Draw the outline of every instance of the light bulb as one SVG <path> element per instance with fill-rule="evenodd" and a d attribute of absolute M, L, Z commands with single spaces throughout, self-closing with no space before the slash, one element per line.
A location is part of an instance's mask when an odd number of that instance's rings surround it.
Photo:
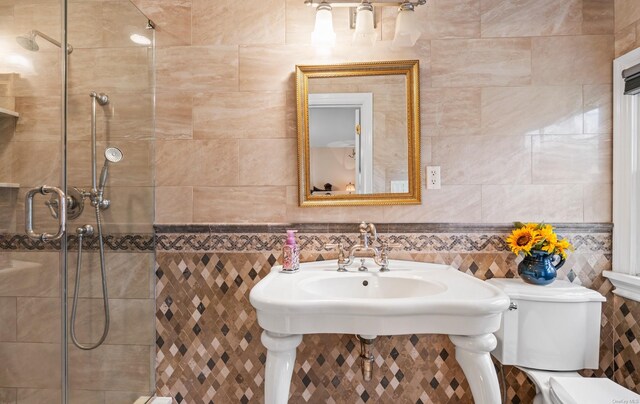
<path fill-rule="evenodd" d="M 369 3 L 363 2 L 357 9 L 355 29 L 352 42 L 354 45 L 365 46 L 373 46 L 376 40 L 377 35 L 374 26 L 374 19 L 373 6 Z"/>
<path fill-rule="evenodd" d="M 413 47 L 421 35 L 421 32 L 418 23 L 418 19 L 415 13 L 413 4 L 407 2 L 402 4 L 399 11 L 396 21 L 396 25 L 395 34 L 393 42 L 393 47 Z"/>
<path fill-rule="evenodd" d="M 335 45 L 336 35 L 333 28 L 332 15 L 332 9 L 330 5 L 323 2 L 318 7 L 316 13 L 315 27 L 313 32 L 311 41 L 314 46 L 329 47 Z"/>

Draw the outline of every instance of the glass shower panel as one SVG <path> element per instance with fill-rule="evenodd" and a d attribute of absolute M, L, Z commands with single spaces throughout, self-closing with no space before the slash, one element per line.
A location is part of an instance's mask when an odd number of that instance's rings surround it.
<path fill-rule="evenodd" d="M 68 337 L 70 402 L 122 404 L 130 404 L 140 397 L 149 395 L 154 391 L 155 331 L 154 252 L 153 248 L 154 186 L 154 33 L 147 18 L 128 0 L 89 2 L 82 0 L 68 0 L 68 42 L 74 49 L 68 64 L 68 109 L 67 114 L 68 136 L 68 191 L 76 188 L 81 192 L 90 192 L 93 186 L 92 169 L 92 93 L 109 97 L 105 104 L 96 103 L 95 117 L 96 151 L 96 181 L 99 189 L 104 166 L 107 172 L 104 195 L 110 206 L 100 212 L 104 243 L 110 324 L 105 343 L 92 350 L 79 349 Z M 69 224 L 68 283 L 69 287 L 68 314 L 79 343 L 85 345 L 97 344 L 103 334 L 105 321 L 97 221 L 96 211 L 86 199 L 84 212 Z M 71 321 L 78 254 L 76 229 L 91 225 L 96 234 L 86 236 L 83 245 L 75 322 Z M 105 162 L 106 148 L 117 148 L 122 154 L 121 160 Z"/>
<path fill-rule="evenodd" d="M 104 166 L 107 172 L 104 196 L 109 202 L 109 207 L 100 211 L 100 219 L 105 241 L 104 245 L 110 326 L 104 344 L 92 350 L 79 349 L 68 336 L 70 402 L 77 398 L 83 403 L 98 402 L 132 404 L 138 397 L 151 395 L 154 389 L 155 333 L 155 310 L 153 230 L 154 94 L 154 33 L 147 18 L 127 0 L 89 2 L 82 0 L 68 0 L 68 40 L 74 50 L 68 64 L 68 112 L 67 117 L 68 139 L 68 187 L 88 191 L 92 188 L 92 93 L 108 96 L 106 105 L 97 104 L 95 118 L 96 148 L 96 170 L 98 189 Z M 86 237 L 83 246 L 75 322 L 70 321 L 76 332 L 78 342 L 84 345 L 95 345 L 103 334 L 105 321 L 99 243 L 95 235 Z M 69 318 L 73 304 L 78 254 L 76 228 L 91 225 L 97 234 L 99 226 L 95 210 L 87 200 L 84 212 L 70 223 L 68 260 Z M 118 148 L 123 157 L 117 162 L 106 162 L 104 153 L 107 148 Z"/>
<path fill-rule="evenodd" d="M 46 185 L 60 187 L 62 182 L 62 168 L 64 164 L 62 152 L 61 105 L 62 83 L 60 48 L 53 43 L 60 41 L 61 23 L 60 0 L 7 0 L 0 3 L 0 403 L 56 403 L 60 401 L 61 387 L 60 274 L 61 242 L 45 243 L 28 239 L 24 229 L 24 196 L 30 188 Z M 34 229 L 38 232 L 57 232 L 57 220 L 52 217 L 45 203 L 50 198 L 39 195 L 34 200 Z"/>

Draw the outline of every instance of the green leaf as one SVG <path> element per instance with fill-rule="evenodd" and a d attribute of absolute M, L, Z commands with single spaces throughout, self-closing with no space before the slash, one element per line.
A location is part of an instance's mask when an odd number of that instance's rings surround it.
<path fill-rule="evenodd" d="M 525 224 L 521 222 L 517 222 L 519 221 L 515 222 L 514 221 L 514 225 L 516 229 L 520 229 L 526 226 L 525 225 Z"/>

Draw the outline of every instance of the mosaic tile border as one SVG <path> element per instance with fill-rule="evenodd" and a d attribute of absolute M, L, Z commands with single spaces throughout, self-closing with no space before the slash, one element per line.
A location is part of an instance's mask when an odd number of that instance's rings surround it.
<path fill-rule="evenodd" d="M 280 226 L 227 226 L 215 228 L 209 226 L 189 227 L 192 232 L 186 233 L 174 232 L 169 226 L 156 226 L 157 236 L 157 250 L 168 251 L 201 252 L 261 252 L 281 250 L 285 242 L 284 229 L 295 226 Z M 393 225 L 393 232 L 380 231 L 387 225 L 383 225 L 377 228 L 381 240 L 402 244 L 404 252 L 509 252 L 505 237 L 511 228 L 503 226 L 482 226 L 472 225 L 467 232 L 464 227 L 455 226 L 456 232 L 443 232 L 441 226 L 432 227 L 440 232 L 414 232 L 415 226 L 404 232 L 398 232 L 402 226 Z M 568 238 L 578 252 L 595 252 L 610 253 L 612 244 L 611 225 L 598 225 L 594 227 L 585 227 L 581 230 L 575 227 L 556 227 L 559 233 Z M 323 252 L 326 243 L 342 243 L 348 249 L 358 242 L 358 234 L 353 232 L 354 225 L 349 225 L 349 232 L 345 233 L 324 230 L 333 228 L 329 225 L 319 232 L 306 232 L 309 226 L 303 226 L 297 235 L 301 250 Z M 256 234 L 247 230 L 262 230 Z M 339 230 L 345 226 L 340 225 L 334 229 Z M 310 228 L 318 231 L 317 225 Z M 184 229 L 185 225 L 177 228 Z"/>
<path fill-rule="evenodd" d="M 109 234 L 104 236 L 106 250 L 123 252 L 126 251 L 142 251 L 149 252 L 155 250 L 155 238 L 153 234 Z M 0 251 L 55 251 L 61 249 L 61 241 L 45 242 L 34 240 L 23 234 L 0 234 Z M 99 250 L 98 236 L 90 236 L 83 239 L 83 249 L 90 250 Z M 68 237 L 68 248 L 71 250 L 77 250 L 78 246 L 78 240 L 77 236 L 73 235 Z"/>

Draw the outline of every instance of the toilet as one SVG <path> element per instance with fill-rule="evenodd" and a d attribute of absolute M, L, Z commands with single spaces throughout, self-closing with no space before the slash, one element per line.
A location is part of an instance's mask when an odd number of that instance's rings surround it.
<path fill-rule="evenodd" d="M 558 280 L 547 286 L 530 285 L 519 279 L 491 279 L 486 281 L 509 295 L 512 304 L 509 310 L 504 313 L 500 328 L 496 333 L 497 347 L 491 354 L 503 365 L 513 365 L 522 370 L 535 385 L 537 394 L 532 404 L 586 404 L 619 403 L 640 403 L 640 396 L 606 378 L 583 378 L 576 372 L 581 369 L 598 369 L 599 363 L 601 306 L 606 299 L 596 291 L 566 281 Z"/>

